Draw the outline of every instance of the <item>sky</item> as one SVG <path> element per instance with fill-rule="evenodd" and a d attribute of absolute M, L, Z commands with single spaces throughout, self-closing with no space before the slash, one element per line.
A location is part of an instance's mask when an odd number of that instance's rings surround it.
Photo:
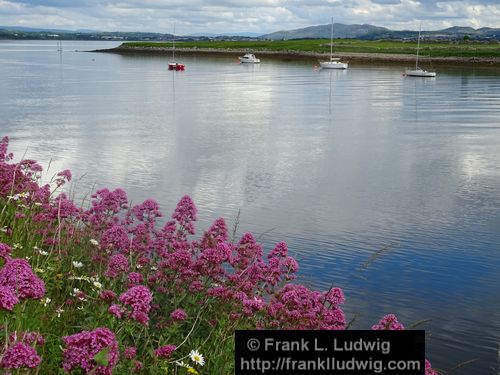
<path fill-rule="evenodd" d="M 134 31 L 172 33 L 174 26 L 177 35 L 238 33 L 249 32 L 262 34 L 284 30 L 291 30 L 310 26 L 329 24 L 332 16 L 335 22 L 347 24 L 367 24 L 386 27 L 395 30 L 418 29 L 421 21 L 423 30 L 437 30 L 453 26 L 488 27 L 500 28 L 500 0 L 466 0 L 462 1 L 446 0 L 436 1 L 426 0 L 230 0 L 0 0 L 0 25 L 66 29 L 72 30 L 85 29 L 104 31 Z"/>

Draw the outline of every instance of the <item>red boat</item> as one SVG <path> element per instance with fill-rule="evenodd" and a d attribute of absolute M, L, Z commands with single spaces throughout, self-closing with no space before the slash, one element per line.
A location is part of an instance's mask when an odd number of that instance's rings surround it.
<path fill-rule="evenodd" d="M 168 64 L 168 70 L 183 71 L 185 70 L 185 65 L 181 63 L 173 62 L 172 62 Z"/>
<path fill-rule="evenodd" d="M 171 61 L 168 65 L 168 70 L 175 71 L 184 71 L 185 69 L 185 64 L 179 63 L 175 61 L 175 24 L 172 36 L 172 63 Z"/>

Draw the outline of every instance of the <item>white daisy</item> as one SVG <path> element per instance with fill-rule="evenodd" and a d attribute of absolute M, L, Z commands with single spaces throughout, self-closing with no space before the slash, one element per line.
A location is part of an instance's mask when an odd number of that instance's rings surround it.
<path fill-rule="evenodd" d="M 198 350 L 191 350 L 191 352 L 189 354 L 190 359 L 194 362 L 202 366 L 204 365 L 205 361 L 202 354 L 200 354 Z"/>
<path fill-rule="evenodd" d="M 79 268 L 83 267 L 83 263 L 82 262 L 74 261 L 72 263 L 75 268 Z"/>

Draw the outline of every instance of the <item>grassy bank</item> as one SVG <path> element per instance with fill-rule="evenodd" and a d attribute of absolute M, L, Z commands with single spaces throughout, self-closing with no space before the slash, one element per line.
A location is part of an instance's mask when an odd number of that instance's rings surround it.
<path fill-rule="evenodd" d="M 123 190 L 99 189 L 88 202 L 75 202 L 59 191 L 73 178 L 69 170 L 61 171 L 47 184 L 41 184 L 43 168 L 33 160 L 12 161 L 13 156 L 7 152 L 8 137 L 0 141 L 0 322 L 2 330 L 0 352 L 0 368 L 12 374 L 153 374 L 208 374 L 229 375 L 234 373 L 234 331 L 240 329 L 306 329 L 340 330 L 349 328 L 342 309 L 345 297 L 339 287 L 319 292 L 293 281 L 299 265 L 288 253 L 287 245 L 282 241 L 266 252 L 249 232 L 238 239 L 221 217 L 202 233 L 195 236 L 196 207 L 189 196 L 184 196 L 169 219 L 164 219 L 158 203 L 151 199 L 132 206 Z M 387 315 L 371 329 L 399 330 L 404 328 L 393 315 Z M 427 361 L 426 375 L 436 375 Z"/>
<path fill-rule="evenodd" d="M 176 48 L 183 49 L 247 50 L 251 50 L 255 52 L 264 51 L 288 53 L 300 53 L 324 55 L 330 52 L 330 40 L 321 39 L 317 40 L 257 41 L 212 41 L 176 42 Z M 450 57 L 461 58 L 500 58 L 500 44 L 480 42 L 435 42 L 425 41 L 421 43 L 420 53 L 422 57 L 435 57 L 446 58 Z M 336 54 L 377 54 L 400 55 L 415 55 L 417 47 L 417 42 L 389 41 L 367 41 L 351 39 L 335 39 L 333 47 Z M 123 44 L 123 48 L 163 48 L 168 49 L 172 48 L 172 43 L 142 42 L 129 42 Z"/>

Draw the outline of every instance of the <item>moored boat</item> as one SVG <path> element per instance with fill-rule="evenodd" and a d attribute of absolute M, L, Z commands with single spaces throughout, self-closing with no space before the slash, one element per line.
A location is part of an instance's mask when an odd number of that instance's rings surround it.
<path fill-rule="evenodd" d="M 417 77 L 436 77 L 436 72 L 428 71 L 423 69 L 418 66 L 419 57 L 419 53 L 421 34 L 421 24 L 420 26 L 417 44 L 416 64 L 414 69 L 407 69 L 405 70 L 405 74 L 406 76 Z"/>
<path fill-rule="evenodd" d="M 334 58 L 333 55 L 333 18 L 332 16 L 331 25 L 331 30 L 330 51 L 330 57 L 329 61 L 320 61 L 320 64 L 321 68 L 332 69 L 347 69 L 348 67 L 348 63 L 342 62 L 341 63 L 340 58 Z"/>
<path fill-rule="evenodd" d="M 248 53 L 241 57 L 239 57 L 239 61 L 242 63 L 260 63 L 260 59 L 256 58 L 254 54 Z"/>
<path fill-rule="evenodd" d="M 185 64 L 179 63 L 175 61 L 175 24 L 174 27 L 172 38 L 172 63 L 171 61 L 168 65 L 168 70 L 180 71 L 184 71 L 185 69 Z"/>
<path fill-rule="evenodd" d="M 181 63 L 174 62 L 170 62 L 168 65 L 168 70 L 182 71 L 185 70 L 185 65 Z"/>
<path fill-rule="evenodd" d="M 407 69 L 405 70 L 405 74 L 406 76 L 423 77 L 436 77 L 436 72 L 433 72 L 425 70 L 419 67 L 414 68 L 416 69 Z"/>
<path fill-rule="evenodd" d="M 340 59 L 341 58 L 330 58 L 330 61 L 321 61 L 320 64 L 321 68 L 334 69 L 347 69 L 348 67 L 348 63 L 341 62 Z"/>

